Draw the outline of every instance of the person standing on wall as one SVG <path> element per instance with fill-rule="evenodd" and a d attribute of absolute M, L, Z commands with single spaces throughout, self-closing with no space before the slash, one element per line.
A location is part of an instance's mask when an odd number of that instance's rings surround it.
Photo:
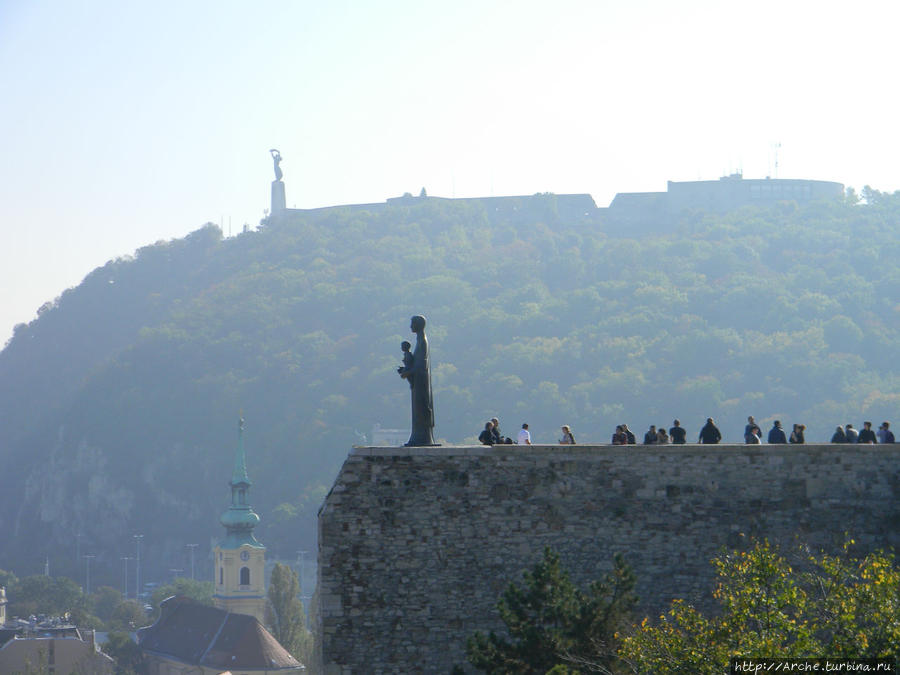
<path fill-rule="evenodd" d="M 787 444 L 787 439 L 785 433 L 779 420 L 775 420 L 772 429 L 770 429 L 768 436 L 768 444 Z"/>

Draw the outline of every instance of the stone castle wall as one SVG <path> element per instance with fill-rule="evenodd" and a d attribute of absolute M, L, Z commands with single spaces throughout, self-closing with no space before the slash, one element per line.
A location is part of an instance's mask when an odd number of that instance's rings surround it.
<path fill-rule="evenodd" d="M 636 572 L 643 611 L 656 615 L 676 596 L 709 606 L 713 575 L 710 559 L 723 547 L 740 547 L 744 535 L 763 536 L 789 546 L 796 535 L 814 547 L 834 548 L 846 531 L 867 548 L 900 545 L 900 444 L 892 446 L 824 445 L 786 446 L 530 446 L 408 448 L 355 448 L 347 458 L 319 514 L 319 624 L 325 673 L 449 673 L 453 664 L 465 664 L 465 641 L 475 631 L 501 628 L 494 606 L 504 587 L 538 562 L 546 545 L 557 551 L 576 582 L 583 585 L 609 571 L 613 554 L 621 551 Z"/>

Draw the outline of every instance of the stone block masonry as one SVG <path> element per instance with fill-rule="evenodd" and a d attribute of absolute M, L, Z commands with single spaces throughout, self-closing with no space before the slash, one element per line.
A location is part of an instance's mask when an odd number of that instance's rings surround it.
<path fill-rule="evenodd" d="M 476 630 L 502 629 L 494 605 L 505 586 L 539 561 L 546 545 L 558 551 L 573 580 L 582 586 L 610 571 L 613 554 L 620 551 L 636 571 L 642 612 L 657 615 L 677 596 L 708 608 L 714 575 L 710 561 L 723 547 L 741 547 L 743 535 L 763 537 L 788 546 L 797 538 L 813 546 L 835 551 L 847 532 L 866 549 L 900 545 L 900 445 L 709 446 L 519 446 L 411 448 L 353 448 L 319 512 L 319 626 L 326 674 L 449 673 L 454 664 L 465 665 L 465 640 Z"/>

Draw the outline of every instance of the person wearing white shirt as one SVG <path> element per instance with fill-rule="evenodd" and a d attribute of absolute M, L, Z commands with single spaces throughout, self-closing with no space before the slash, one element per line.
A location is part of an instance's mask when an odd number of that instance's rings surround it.
<path fill-rule="evenodd" d="M 518 433 L 517 444 L 524 445 L 531 445 L 531 441 L 527 423 L 523 423 L 521 430 Z"/>

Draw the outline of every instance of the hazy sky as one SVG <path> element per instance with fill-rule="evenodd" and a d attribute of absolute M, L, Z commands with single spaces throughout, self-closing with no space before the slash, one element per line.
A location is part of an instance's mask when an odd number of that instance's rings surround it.
<path fill-rule="evenodd" d="M 272 148 L 280 148 L 289 208 L 378 201 L 425 187 L 430 195 L 457 196 L 589 192 L 602 207 L 619 191 L 665 190 L 666 180 L 712 179 L 740 169 L 748 179 L 775 175 L 775 144 L 780 143 L 778 177 L 831 180 L 890 191 L 900 188 L 897 75 L 899 2 L 635 0 L 476 1 L 242 1 L 0 0 L 0 289 L 0 345 L 41 306 L 106 261 L 162 239 L 178 238 L 212 220 L 237 234 L 245 222 L 256 226 L 269 204 Z"/>

